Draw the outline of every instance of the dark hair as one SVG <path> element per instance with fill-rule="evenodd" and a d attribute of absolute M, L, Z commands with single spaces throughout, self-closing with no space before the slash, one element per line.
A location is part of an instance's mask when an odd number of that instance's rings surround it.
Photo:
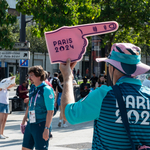
<path fill-rule="evenodd" d="M 56 71 L 54 74 L 54 77 L 58 77 L 58 73 Z"/>
<path fill-rule="evenodd" d="M 105 82 L 105 77 L 103 81 L 100 80 L 101 77 L 104 77 L 103 73 L 102 75 L 99 75 L 98 82 L 100 84 L 104 84 Z"/>
<path fill-rule="evenodd" d="M 58 77 L 61 83 L 63 82 L 63 77 L 61 73 L 59 76 L 60 77 Z"/>
<path fill-rule="evenodd" d="M 27 83 L 27 80 L 24 80 L 22 84 L 25 83 Z"/>
<path fill-rule="evenodd" d="M 84 83 L 84 81 L 87 82 L 88 81 L 87 77 L 83 77 L 83 79 L 82 77 Z"/>
<path fill-rule="evenodd" d="M 61 74 L 61 71 L 58 71 L 58 74 Z"/>
<path fill-rule="evenodd" d="M 41 77 L 40 80 L 40 81 L 44 81 L 45 77 L 45 73 L 43 68 L 41 67 L 43 66 L 32 66 L 31 68 L 30 66 L 28 73 L 32 73 L 33 72 L 36 77 Z"/>

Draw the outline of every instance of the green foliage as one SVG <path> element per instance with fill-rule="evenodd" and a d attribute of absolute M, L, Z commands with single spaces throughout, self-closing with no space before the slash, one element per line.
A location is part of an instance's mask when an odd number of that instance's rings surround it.
<path fill-rule="evenodd" d="M 42 53 L 47 52 L 46 42 L 44 37 L 39 37 L 35 36 L 32 32 L 33 26 L 27 26 L 26 29 L 26 40 L 30 42 L 30 51 L 33 52 L 41 52 Z"/>
<path fill-rule="evenodd" d="M 118 42 L 133 43 L 141 48 L 143 56 L 144 55 L 150 55 L 150 47 L 149 49 L 150 45 L 150 29 L 146 28 L 142 30 L 137 33 L 135 31 L 133 28 L 128 29 L 130 30 L 123 29 L 122 31 L 117 32 L 116 36 L 115 37 L 114 42 Z M 122 38 L 119 37 L 122 36 Z M 143 26 L 144 28 L 144 25 Z"/>
<path fill-rule="evenodd" d="M 100 10 L 98 5 L 96 4 L 92 4 L 92 0 L 45 0 L 18 0 L 17 6 L 17 10 L 23 13 L 23 14 L 32 15 L 33 15 L 33 20 L 38 24 L 32 29 L 34 34 L 37 36 L 43 36 L 44 34 L 43 35 L 44 32 L 54 30 L 60 28 L 58 27 L 67 26 L 71 26 L 79 24 L 88 23 L 94 22 L 94 19 L 100 16 Z"/>
<path fill-rule="evenodd" d="M 145 30 L 146 31 L 150 31 L 150 26 L 147 25 L 150 24 L 150 1 L 148 0 L 135 0 L 137 1 L 131 0 L 100 0 L 95 2 L 99 2 L 101 9 L 101 14 L 97 21 L 110 21 L 114 20 L 118 22 L 119 24 L 119 30 L 116 32 L 110 34 L 106 34 L 105 37 L 105 41 L 104 41 L 109 47 L 109 51 L 112 44 L 112 43 L 119 42 L 130 42 L 135 44 L 138 43 L 142 44 L 149 43 L 150 36 L 149 38 L 148 36 L 150 35 L 145 36 L 146 34 Z M 144 38 L 146 39 L 141 39 Z"/>
<path fill-rule="evenodd" d="M 8 13 L 6 10 L 9 8 L 8 3 L 7 4 L 6 0 L 0 0 L 0 47 L 3 48 L 7 48 L 5 49 L 10 48 L 10 49 L 12 48 L 14 43 L 11 36 L 10 37 L 11 33 L 10 29 L 12 26 L 16 21 L 16 17 L 9 14 Z"/>
<path fill-rule="evenodd" d="M 149 46 L 145 44 L 139 44 L 139 48 L 140 47 L 142 51 L 142 55 L 147 58 L 147 56 L 150 56 L 150 46 Z M 146 63 L 147 63 L 147 62 L 146 61 Z"/>
<path fill-rule="evenodd" d="M 18 0 L 17 6 L 17 10 L 25 14 L 29 15 L 33 15 L 33 20 L 37 23 L 32 29 L 32 34 L 40 37 L 44 35 L 44 32 L 54 30 L 60 27 L 65 26 L 70 26 L 89 23 L 109 21 L 116 21 L 119 23 L 119 27 L 118 31 L 101 36 L 102 40 L 103 38 L 104 45 L 108 45 L 109 51 L 111 46 L 115 42 L 130 42 L 134 44 L 143 44 L 150 45 L 150 1 L 148 0 L 90 0 L 35 0 Z"/>
<path fill-rule="evenodd" d="M 18 21 L 14 23 L 12 27 L 12 25 L 9 26 L 10 35 L 9 36 L 11 39 L 13 43 L 18 42 L 19 42 L 20 36 L 19 23 Z"/>
<path fill-rule="evenodd" d="M 26 40 L 30 42 L 30 51 L 33 52 L 39 52 L 43 53 L 48 51 L 47 50 L 45 39 L 44 37 L 39 37 L 35 36 L 32 32 L 32 28 L 35 26 L 28 26 L 27 24 L 26 29 Z M 15 22 L 13 26 L 10 26 L 9 30 L 10 32 L 10 36 L 13 42 L 19 42 L 20 34 L 19 26 L 19 22 Z"/>
<path fill-rule="evenodd" d="M 16 76 L 15 82 L 18 86 L 20 79 L 20 74 L 16 74 L 18 75 L 14 75 Z"/>

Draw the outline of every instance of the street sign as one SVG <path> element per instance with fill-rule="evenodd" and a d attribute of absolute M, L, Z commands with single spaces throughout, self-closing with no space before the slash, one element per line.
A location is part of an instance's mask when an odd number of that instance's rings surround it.
<path fill-rule="evenodd" d="M 19 43 L 15 43 L 13 47 L 14 48 L 18 49 L 25 48 L 25 49 L 30 48 L 30 42 L 19 42 L 21 43 L 17 42 Z"/>
<path fill-rule="evenodd" d="M 0 59 L 30 59 L 30 51 L 0 51 Z"/>
<path fill-rule="evenodd" d="M 29 67 L 29 63 L 27 59 L 25 60 L 26 59 L 21 59 L 19 62 L 19 66 L 22 67 Z"/>

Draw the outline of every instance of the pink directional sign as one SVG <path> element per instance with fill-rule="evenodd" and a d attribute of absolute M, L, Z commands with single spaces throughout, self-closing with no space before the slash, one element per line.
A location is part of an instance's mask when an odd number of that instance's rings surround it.
<path fill-rule="evenodd" d="M 81 60 L 83 56 L 86 51 L 86 46 L 88 45 L 88 41 L 86 37 L 88 36 L 104 34 L 116 31 L 118 28 L 118 23 L 114 21 L 108 21 L 110 22 L 105 22 L 89 24 L 82 25 L 69 27 L 64 26 L 54 31 L 48 32 L 45 33 L 45 36 L 48 50 L 51 62 L 52 63 L 66 63 L 66 61 L 69 57 L 71 60 L 71 62 L 77 61 Z"/>

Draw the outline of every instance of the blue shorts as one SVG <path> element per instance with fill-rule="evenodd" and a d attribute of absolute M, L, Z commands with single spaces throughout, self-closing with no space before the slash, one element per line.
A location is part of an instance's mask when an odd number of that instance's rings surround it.
<path fill-rule="evenodd" d="M 58 93 L 57 103 L 59 107 L 61 104 L 61 97 L 62 93 Z"/>
<path fill-rule="evenodd" d="M 22 146 L 29 149 L 33 149 L 35 147 L 36 150 L 48 150 L 49 138 L 48 141 L 45 141 L 43 138 L 43 134 L 45 126 L 45 122 L 46 124 L 45 120 L 44 122 L 36 123 L 38 124 L 34 123 L 30 123 L 28 122 L 26 127 L 24 135 L 23 142 Z M 50 135 L 49 136 L 50 138 Z"/>
<path fill-rule="evenodd" d="M 0 103 L 0 113 L 9 113 L 9 104 L 6 104 Z"/>

